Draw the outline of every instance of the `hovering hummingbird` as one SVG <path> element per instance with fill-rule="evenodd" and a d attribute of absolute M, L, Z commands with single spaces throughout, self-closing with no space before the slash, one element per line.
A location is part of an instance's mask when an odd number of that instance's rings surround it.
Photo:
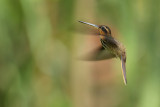
<path fill-rule="evenodd" d="M 86 22 L 80 21 L 78 22 L 92 26 L 98 30 L 100 37 L 100 39 L 102 46 L 101 46 L 96 50 L 92 53 L 93 54 L 88 56 L 90 57 L 86 60 L 96 61 L 94 60 L 101 60 L 113 58 L 118 58 L 122 61 L 121 62 L 122 73 L 125 86 L 127 84 L 126 73 L 126 65 L 125 67 L 126 59 L 126 54 L 125 47 L 111 35 L 111 31 L 109 27 L 104 25 L 97 25 Z"/>

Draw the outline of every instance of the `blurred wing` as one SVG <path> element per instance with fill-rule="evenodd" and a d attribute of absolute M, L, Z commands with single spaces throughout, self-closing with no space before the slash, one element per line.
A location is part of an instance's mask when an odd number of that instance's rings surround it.
<path fill-rule="evenodd" d="M 116 57 L 115 56 L 115 55 L 111 53 L 106 49 L 105 50 L 102 46 L 100 47 L 86 55 L 85 57 L 81 58 L 82 60 L 91 61 L 95 61 L 108 59 Z"/>
<path fill-rule="evenodd" d="M 121 55 L 121 63 L 122 71 L 123 79 L 126 86 L 127 83 L 126 72 L 126 68 L 124 59 L 123 59 Z"/>

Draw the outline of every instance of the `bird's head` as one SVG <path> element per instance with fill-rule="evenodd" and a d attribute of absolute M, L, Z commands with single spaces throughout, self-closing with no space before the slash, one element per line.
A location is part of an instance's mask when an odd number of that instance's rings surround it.
<path fill-rule="evenodd" d="M 78 22 L 92 26 L 97 29 L 98 29 L 99 32 L 101 36 L 111 36 L 111 31 L 109 27 L 104 25 L 97 25 L 86 22 L 80 21 Z"/>
<path fill-rule="evenodd" d="M 100 25 L 98 29 L 101 35 L 106 36 L 111 36 L 111 31 L 109 27 L 104 25 Z"/>

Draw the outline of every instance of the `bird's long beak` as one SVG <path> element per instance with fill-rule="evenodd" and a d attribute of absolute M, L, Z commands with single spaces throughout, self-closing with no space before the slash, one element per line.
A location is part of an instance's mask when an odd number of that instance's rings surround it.
<path fill-rule="evenodd" d="M 100 26 L 93 24 L 87 22 L 79 21 L 78 21 L 78 22 L 92 26 L 96 28 L 97 30 L 99 27 Z"/>

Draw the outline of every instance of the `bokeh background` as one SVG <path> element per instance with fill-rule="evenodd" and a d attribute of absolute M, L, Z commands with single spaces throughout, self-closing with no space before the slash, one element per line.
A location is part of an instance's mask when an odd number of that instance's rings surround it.
<path fill-rule="evenodd" d="M 0 0 L 0 107 L 160 107 L 160 11 L 160 0 Z M 83 33 L 82 29 L 86 26 L 76 22 L 79 20 L 90 22 L 90 23 L 108 25 L 112 30 L 112 35 L 125 45 L 127 52 L 127 74 L 128 82 L 127 86 L 124 85 L 121 72 L 120 60 L 116 59 L 101 61 L 97 61 L 93 62 L 78 60 L 78 57 L 100 45 L 99 37 Z"/>

